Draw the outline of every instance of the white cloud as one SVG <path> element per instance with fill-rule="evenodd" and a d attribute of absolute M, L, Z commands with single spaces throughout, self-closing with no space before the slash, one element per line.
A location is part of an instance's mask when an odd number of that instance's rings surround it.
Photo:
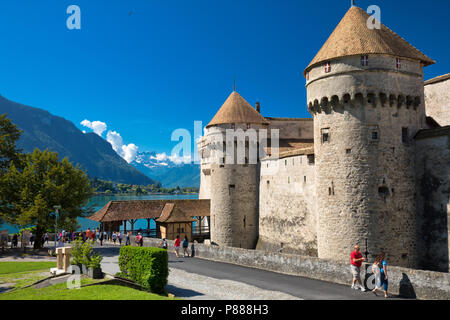
<path fill-rule="evenodd" d="M 118 132 L 109 130 L 107 134 L 106 140 L 112 145 L 113 150 L 117 153 L 129 163 L 133 161 L 135 159 L 137 154 L 138 148 L 135 144 L 131 143 L 127 145 L 123 144 L 123 140 L 121 136 Z"/>
<path fill-rule="evenodd" d="M 97 135 L 102 136 L 103 132 L 106 131 L 107 127 L 106 123 L 99 121 L 92 121 L 92 122 L 86 119 L 79 123 L 84 126 L 93 130 Z"/>

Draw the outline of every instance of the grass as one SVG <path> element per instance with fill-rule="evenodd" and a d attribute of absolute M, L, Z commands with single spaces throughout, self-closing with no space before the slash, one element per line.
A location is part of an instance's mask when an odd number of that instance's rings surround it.
<path fill-rule="evenodd" d="M 49 269 L 56 266 L 56 262 L 0 262 L 0 283 L 12 283 L 12 290 L 4 293 L 0 293 L 0 300 L 172 300 L 172 298 L 151 293 L 120 285 L 112 284 L 101 284 L 74 289 L 68 289 L 66 282 L 53 285 L 39 289 L 32 287 L 23 288 L 49 276 L 50 276 Z M 81 281 L 81 285 L 100 283 L 105 280 L 95 280 L 82 276 Z"/>
<path fill-rule="evenodd" d="M 129 287 L 118 285 L 109 284 L 88 286 L 77 289 L 68 289 L 66 283 L 62 283 L 39 289 L 32 287 L 16 290 L 0 294 L 0 300 L 172 300 L 174 299 L 143 291 L 137 290 Z M 81 281 L 81 285 L 89 284 L 95 282 L 91 279 L 82 278 Z"/>
<path fill-rule="evenodd" d="M 0 262 L 0 275 L 16 273 L 31 271 L 38 270 L 42 270 L 47 269 L 48 272 L 51 268 L 56 267 L 56 262 Z"/>

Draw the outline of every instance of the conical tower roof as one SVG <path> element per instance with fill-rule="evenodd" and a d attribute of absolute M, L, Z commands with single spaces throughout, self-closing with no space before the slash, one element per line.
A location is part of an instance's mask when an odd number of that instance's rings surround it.
<path fill-rule="evenodd" d="M 421 61 L 426 66 L 436 63 L 383 24 L 380 29 L 368 29 L 367 22 L 370 16 L 367 12 L 356 6 L 352 6 L 343 18 L 320 50 L 305 70 L 305 72 L 314 65 L 330 60 L 347 56 L 366 54 L 385 54 L 399 57 L 408 58 Z"/>
<path fill-rule="evenodd" d="M 233 91 L 211 121 L 206 127 L 221 124 L 242 123 L 265 124 L 270 123 L 257 111 L 238 93 L 235 91 Z"/>

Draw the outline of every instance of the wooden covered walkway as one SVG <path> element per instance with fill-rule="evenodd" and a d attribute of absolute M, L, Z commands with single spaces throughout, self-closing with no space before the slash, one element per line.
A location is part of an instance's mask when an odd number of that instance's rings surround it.
<path fill-rule="evenodd" d="M 110 201 L 104 207 L 88 218 L 101 223 L 101 230 L 111 233 L 119 230 L 123 224 L 124 233 L 129 231 L 133 234 L 140 232 L 145 236 L 174 240 L 177 234 L 181 237 L 187 236 L 190 241 L 195 240 L 202 241 L 209 238 L 210 234 L 209 224 L 210 208 L 210 200 L 129 200 L 125 201 Z M 140 219 L 147 219 L 147 229 L 134 230 L 134 223 Z M 150 222 L 153 218 L 156 224 L 156 229 L 150 229 Z M 126 224 L 127 220 L 131 226 L 131 230 L 126 230 Z"/>

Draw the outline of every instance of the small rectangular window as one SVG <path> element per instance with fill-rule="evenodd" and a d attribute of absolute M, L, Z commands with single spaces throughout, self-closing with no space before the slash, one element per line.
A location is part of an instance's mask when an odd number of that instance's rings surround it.
<path fill-rule="evenodd" d="M 250 130 L 250 123 L 247 123 L 246 125 L 248 130 L 249 128 Z"/>
<path fill-rule="evenodd" d="M 351 153 L 351 149 L 346 149 L 346 154 L 350 154 Z"/>
<path fill-rule="evenodd" d="M 314 154 L 306 156 L 308 157 L 308 164 L 313 164 L 315 163 L 315 159 Z"/>
<path fill-rule="evenodd" d="M 402 130 L 402 141 L 404 144 L 408 144 L 409 142 L 409 138 L 408 129 L 407 127 L 403 127 Z"/>
<path fill-rule="evenodd" d="M 401 59 L 400 58 L 396 58 L 396 67 L 397 69 L 401 69 Z"/>
<path fill-rule="evenodd" d="M 364 66 L 368 66 L 368 56 L 366 55 L 362 56 L 361 57 L 361 65 Z"/>
<path fill-rule="evenodd" d="M 330 140 L 329 128 L 324 128 L 326 129 L 321 129 L 322 141 L 322 143 L 326 143 L 331 141 Z"/>
<path fill-rule="evenodd" d="M 306 183 L 307 178 L 308 177 L 304 176 L 304 182 Z"/>
<path fill-rule="evenodd" d="M 378 140 L 378 132 L 376 131 L 372 131 L 372 140 Z"/>
<path fill-rule="evenodd" d="M 330 62 L 326 62 L 325 65 L 325 73 L 327 73 L 331 72 L 331 64 Z"/>

